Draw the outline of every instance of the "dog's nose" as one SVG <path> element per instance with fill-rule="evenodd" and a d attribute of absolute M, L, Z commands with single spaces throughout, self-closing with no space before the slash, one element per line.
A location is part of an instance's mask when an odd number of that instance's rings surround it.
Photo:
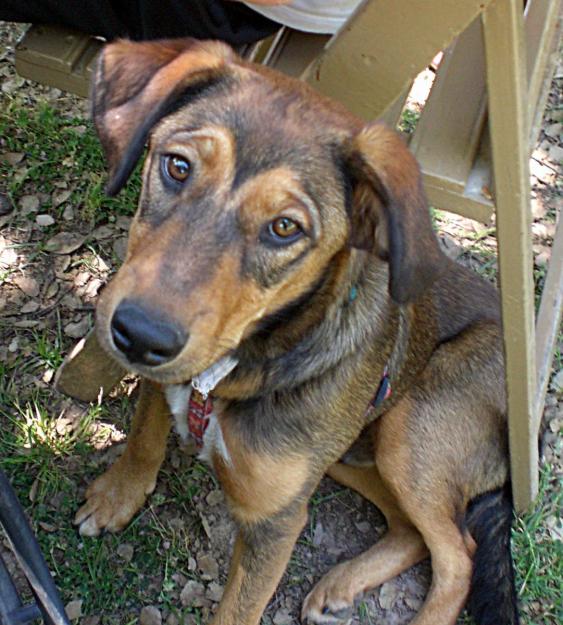
<path fill-rule="evenodd" d="M 186 342 L 188 337 L 185 331 L 176 323 L 161 313 L 146 308 L 136 302 L 125 300 L 116 309 L 111 321 L 111 334 L 116 347 L 123 353 L 130 362 L 155 367 L 170 361 L 179 354 Z"/>

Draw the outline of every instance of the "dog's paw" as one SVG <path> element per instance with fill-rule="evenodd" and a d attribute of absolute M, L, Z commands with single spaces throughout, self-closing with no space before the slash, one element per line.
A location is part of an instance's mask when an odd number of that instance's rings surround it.
<path fill-rule="evenodd" d="M 346 565 L 340 565 L 335 567 L 324 576 L 307 596 L 303 604 L 301 615 L 301 619 L 304 624 L 317 625 L 347 625 L 352 622 L 354 597 L 356 593 L 352 585 L 347 582 Z"/>
<path fill-rule="evenodd" d="M 154 490 L 157 478 L 133 471 L 123 459 L 119 459 L 112 467 L 90 485 L 86 492 L 86 502 L 78 511 L 73 522 L 79 526 L 79 534 L 86 536 L 98 536 L 102 530 L 116 532 L 124 528 L 144 503 L 148 494 Z"/>

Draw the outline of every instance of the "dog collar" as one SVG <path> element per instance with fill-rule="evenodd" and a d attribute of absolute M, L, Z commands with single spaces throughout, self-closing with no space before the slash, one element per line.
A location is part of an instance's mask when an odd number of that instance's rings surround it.
<path fill-rule="evenodd" d="M 228 375 L 238 364 L 238 359 L 231 356 L 226 356 L 215 363 L 199 375 L 194 377 L 189 384 L 170 385 L 166 387 L 165 394 L 170 409 L 175 419 L 177 432 L 184 441 L 191 435 L 198 448 L 202 448 L 205 434 L 213 411 L 213 402 L 210 394 L 220 381 Z"/>
<path fill-rule="evenodd" d="M 391 386 L 390 378 L 388 370 L 388 365 L 386 365 L 376 393 L 370 403 L 368 408 L 374 408 L 390 397 L 392 393 Z"/>
<path fill-rule="evenodd" d="M 384 369 L 383 374 L 376 392 L 369 404 L 366 410 L 365 415 L 366 419 L 371 413 L 387 399 L 391 396 L 392 392 L 391 387 L 391 383 L 387 364 Z"/>

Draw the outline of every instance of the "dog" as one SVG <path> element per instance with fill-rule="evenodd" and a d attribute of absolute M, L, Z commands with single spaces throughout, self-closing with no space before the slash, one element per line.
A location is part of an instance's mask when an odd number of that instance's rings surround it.
<path fill-rule="evenodd" d="M 453 625 L 465 604 L 479 625 L 518 623 L 510 545 L 511 503 L 501 326 L 496 289 L 443 254 L 433 230 L 417 163 L 397 134 L 378 122 L 366 124 L 301 82 L 243 60 L 221 42 L 174 40 L 139 43 L 120 41 L 104 47 L 93 79 L 93 117 L 109 167 L 108 194 L 119 193 L 149 143 L 143 174 L 143 186 L 124 264 L 99 298 L 96 322 L 98 342 L 121 366 L 142 376 L 141 394 L 124 454 L 89 489 L 75 520 L 84 535 L 123 529 L 154 488 L 174 415 L 179 432 L 194 434 L 220 481 L 238 531 L 224 595 L 212 622 L 216 625 L 256 625 L 280 579 L 307 516 L 307 503 L 325 473 L 361 494 L 383 511 L 389 528 L 383 538 L 359 557 L 337 565 L 317 583 L 303 602 L 302 621 L 319 625 L 349 622 L 355 598 L 430 555 L 433 579 L 426 601 L 412 622 L 417 625 Z"/>

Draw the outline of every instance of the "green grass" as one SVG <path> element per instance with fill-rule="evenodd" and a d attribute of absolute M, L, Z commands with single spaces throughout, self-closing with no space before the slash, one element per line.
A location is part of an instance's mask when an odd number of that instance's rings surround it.
<path fill-rule="evenodd" d="M 70 195 L 66 202 L 78 207 L 80 216 L 85 222 L 101 223 L 120 214 L 130 215 L 135 211 L 140 181 L 140 165 L 135 171 L 125 189 L 115 198 L 109 198 L 103 194 L 106 176 L 102 150 L 91 123 L 80 117 L 63 117 L 52 107 L 44 102 L 36 108 L 29 108 L 16 99 L 0 109 L 0 135 L 3 139 L 3 151 L 21 153 L 26 156 L 20 164 L 12 166 L 0 159 L 0 179 L 8 180 L 7 191 L 14 204 L 27 192 L 38 190 L 44 194 L 51 194 L 56 191 L 69 190 Z M 61 217 L 64 206 L 55 207 L 51 198 L 41 201 L 40 212 L 49 212 L 55 217 Z M 67 179 L 71 180 L 71 185 L 67 186 Z"/>
<path fill-rule="evenodd" d="M 517 580 L 517 587 L 523 609 L 530 615 L 530 622 L 536 625 L 550 625 L 563 622 L 563 542 L 554 538 L 548 528 L 558 525 L 561 537 L 561 511 L 563 507 L 563 476 L 551 466 L 546 466 L 541 469 L 539 493 L 537 503 L 530 512 L 517 518 L 513 532 L 513 549 Z"/>

